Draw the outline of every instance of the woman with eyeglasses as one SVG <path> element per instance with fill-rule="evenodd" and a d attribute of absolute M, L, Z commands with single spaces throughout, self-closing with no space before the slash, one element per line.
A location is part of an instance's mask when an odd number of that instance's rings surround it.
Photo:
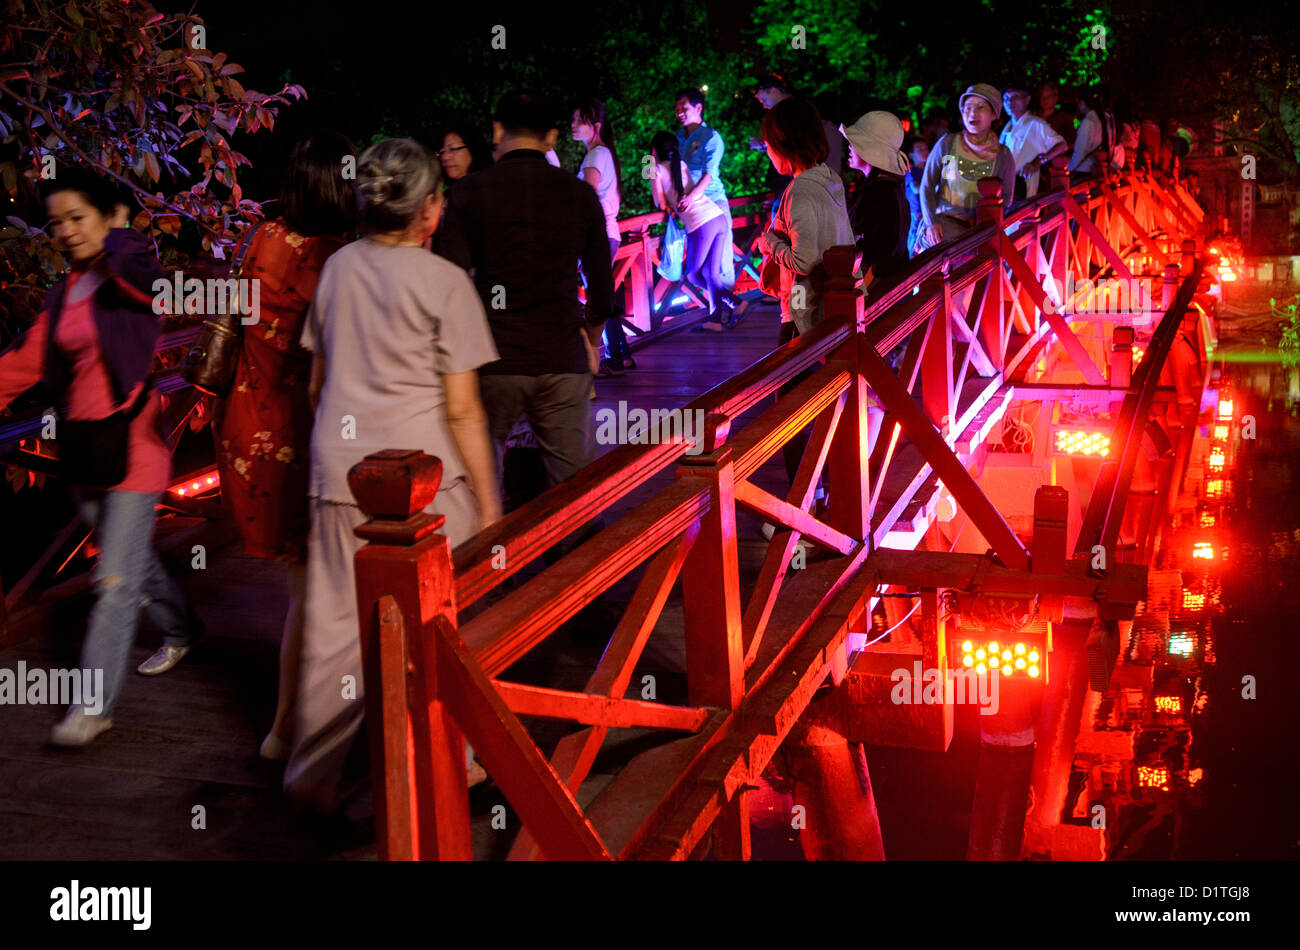
<path fill-rule="evenodd" d="M 1014 157 L 1008 148 L 1000 143 L 992 124 L 1001 117 L 1001 95 L 997 89 L 987 83 L 977 83 L 967 88 L 959 100 L 962 128 L 939 137 L 928 157 L 920 190 L 922 223 L 918 236 L 918 246 L 922 250 L 959 236 L 974 226 L 979 201 L 978 182 L 988 176 L 1002 179 L 1002 201 L 1004 210 L 1009 209 L 1014 197 L 1016 170 Z"/>
<path fill-rule="evenodd" d="M 436 154 L 442 169 L 448 189 L 468 175 L 492 164 L 492 153 L 485 140 L 466 123 L 457 122 L 448 126 L 441 135 L 439 149 Z"/>

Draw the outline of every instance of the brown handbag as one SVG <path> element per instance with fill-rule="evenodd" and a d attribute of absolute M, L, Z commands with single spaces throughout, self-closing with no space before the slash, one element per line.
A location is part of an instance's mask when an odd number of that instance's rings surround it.
<path fill-rule="evenodd" d="M 232 387 L 242 343 L 242 315 L 228 306 L 227 311 L 210 315 L 201 326 L 198 336 L 188 352 L 182 367 L 182 376 L 190 385 L 204 393 L 223 399 Z M 242 278 L 243 261 L 257 231 L 263 222 L 259 221 L 246 234 L 233 259 L 228 278 Z"/>

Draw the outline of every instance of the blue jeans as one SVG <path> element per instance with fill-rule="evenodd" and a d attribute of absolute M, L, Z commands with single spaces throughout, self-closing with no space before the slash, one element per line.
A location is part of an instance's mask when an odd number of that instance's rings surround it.
<path fill-rule="evenodd" d="M 729 222 L 725 216 L 717 216 L 703 223 L 687 234 L 683 272 L 684 279 L 704 289 L 710 316 L 716 315 L 720 298 L 727 288 L 723 270 L 724 262 L 730 251 L 730 233 L 727 228 Z"/>
<path fill-rule="evenodd" d="M 164 634 L 168 646 L 188 646 L 194 638 L 198 620 L 172 577 L 164 569 L 152 545 L 158 496 L 153 493 L 109 491 L 97 496 L 80 496 L 77 502 L 83 519 L 95 529 L 101 555 L 92 575 L 97 596 L 89 618 L 80 663 L 85 671 L 103 670 L 104 690 L 102 716 L 110 714 L 121 692 L 136 635 L 141 609 Z"/>
<path fill-rule="evenodd" d="M 735 256 L 732 248 L 733 234 L 733 222 L 731 209 L 726 196 L 719 183 L 717 194 L 711 194 L 712 185 L 705 193 L 723 210 L 725 218 L 725 239 L 723 252 L 720 264 L 720 271 L 722 278 L 722 288 L 727 294 L 733 290 L 735 282 Z"/>

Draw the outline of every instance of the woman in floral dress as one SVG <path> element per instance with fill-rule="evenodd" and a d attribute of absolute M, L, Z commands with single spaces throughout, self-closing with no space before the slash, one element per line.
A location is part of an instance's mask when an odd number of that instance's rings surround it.
<path fill-rule="evenodd" d="M 307 397 L 311 358 L 299 344 L 304 320 L 325 262 L 354 231 L 356 215 L 353 182 L 343 177 L 344 159 L 355 154 L 352 143 L 338 133 L 321 132 L 298 143 L 293 150 L 280 195 L 278 216 L 259 227 L 245 256 L 242 278 L 259 280 L 258 321 L 242 328 L 243 342 L 232 387 L 216 429 L 222 493 L 231 507 L 248 556 L 288 561 L 291 596 L 282 636 L 278 703 L 274 722 L 261 747 L 262 758 L 285 760 L 290 747 L 302 641 L 306 542 L 309 525 L 307 498 L 312 411 Z"/>

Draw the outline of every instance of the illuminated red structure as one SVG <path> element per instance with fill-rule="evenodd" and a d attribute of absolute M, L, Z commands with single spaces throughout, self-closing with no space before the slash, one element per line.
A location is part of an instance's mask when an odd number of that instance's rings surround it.
<path fill-rule="evenodd" d="M 461 737 L 467 738 L 525 825 L 511 857 L 684 858 L 711 850 L 720 859 L 745 859 L 750 853 L 748 796 L 777 747 L 815 727 L 834 739 L 944 750 L 952 736 L 952 706 L 889 704 L 890 672 L 903 660 L 941 671 L 994 651 L 1011 666 L 1036 651 L 1044 662 L 1032 702 L 1007 714 L 1029 717 L 1042 697 L 1051 637 L 1034 642 L 1018 629 L 949 638 L 941 630 L 956 608 L 939 595 L 956 592 L 985 617 L 988 598 L 1033 605 L 1036 623 L 1060 620 L 1065 598 L 1094 605 L 1101 676 L 1114 623 L 1130 618 L 1146 592 L 1145 567 L 1163 507 L 1186 467 L 1208 364 L 1209 321 L 1190 307 L 1200 273 L 1195 240 L 1201 217 L 1189 199 L 1135 173 L 1125 181 L 1053 191 L 1002 219 L 996 182 L 982 181 L 981 224 L 969 236 L 918 259 L 909 272 L 863 299 L 852 282 L 853 248 L 831 250 L 825 322 L 689 405 L 706 413 L 703 455 L 686 456 L 684 443 L 623 446 L 452 552 L 423 508 L 435 494 L 442 467 L 436 460 L 399 450 L 372 456 L 353 470 L 350 484 L 369 520 L 356 564 L 367 682 L 381 858 L 465 858 L 471 855 Z M 1049 406 L 1082 391 L 1113 418 L 1105 458 L 1065 459 L 1053 468 L 1061 482 L 994 502 L 977 477 L 991 464 L 990 434 L 1015 401 Z M 643 567 L 632 600 L 584 691 L 564 691 L 509 682 L 501 674 L 603 591 Z M 1163 311 L 1082 316 L 1051 296 L 1035 275 L 1049 273 L 1064 287 L 1067 269 L 1132 277 L 1118 248 L 1136 247 L 1164 268 Z M 688 701 L 678 706 L 625 697 L 636 664 L 679 577 L 683 592 Z M 565 535 L 672 465 L 675 479 L 581 547 L 457 627 L 457 615 Z M 677 732 L 685 737 L 643 753 L 584 811 L 574 797 L 610 728 L 634 726 Z M 917 592 L 917 640 L 886 649 L 866 643 L 872 604 L 890 588 Z M 743 508 L 778 526 L 754 587 L 743 595 L 737 565 L 736 513 Z M 758 486 L 751 477 L 808 425 L 813 431 L 792 488 L 784 499 Z M 849 789 L 847 757 L 825 759 L 828 813 L 873 821 L 874 805 Z M 960 509 L 985 555 L 932 547 L 943 497 Z M 577 726 L 546 759 L 520 717 L 559 719 Z M 843 826 L 842 856 L 871 856 L 880 834 Z M 735 421 L 805 369 L 813 374 L 742 428 Z M 1143 360 L 1133 369 L 1135 323 L 1152 324 Z M 803 570 L 791 566 L 801 536 L 820 552 Z M 830 505 L 817 511 L 813 491 L 825 470 Z M 897 373 L 880 356 L 906 343 Z M 814 691 L 827 680 L 838 688 L 813 705 Z M 1139 779 L 1163 787 L 1169 778 L 1153 774 Z M 1172 347 L 1181 332 L 1194 346 Z"/>

